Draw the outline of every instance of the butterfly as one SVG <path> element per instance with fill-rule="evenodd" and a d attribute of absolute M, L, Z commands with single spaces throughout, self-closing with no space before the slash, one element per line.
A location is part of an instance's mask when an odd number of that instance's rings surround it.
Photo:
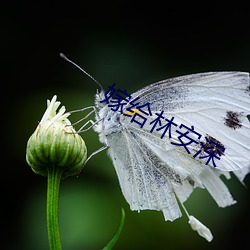
<path fill-rule="evenodd" d="M 181 216 L 181 211 L 178 202 L 184 203 L 196 187 L 206 188 L 218 205 L 223 207 L 236 203 L 220 176 L 224 175 L 229 179 L 231 171 L 241 182 L 250 170 L 250 123 L 247 117 L 250 112 L 250 95 L 249 74 L 240 72 L 209 72 L 178 77 L 165 80 L 152 84 L 141 89 L 131 95 L 132 99 L 138 99 L 141 106 L 150 103 L 152 115 L 148 117 L 148 121 L 141 129 L 136 122 L 131 122 L 131 117 L 126 116 L 120 112 L 115 112 L 105 103 L 100 102 L 105 98 L 103 91 L 97 93 L 95 101 L 97 122 L 93 128 L 99 135 L 99 139 L 108 149 L 108 153 L 114 165 L 124 197 L 130 205 L 131 210 L 161 210 L 166 220 L 173 221 Z M 171 137 L 161 137 L 160 131 L 149 132 L 153 128 L 149 124 L 163 111 L 166 116 L 175 118 L 175 124 L 184 124 L 189 128 L 193 127 L 200 136 L 207 139 L 197 144 L 190 144 L 186 146 L 189 151 L 195 154 L 203 149 L 209 138 L 217 142 L 217 146 L 223 146 L 225 152 L 219 151 L 220 158 L 214 167 L 212 160 L 207 164 L 200 158 L 195 158 L 182 147 L 177 147 L 178 137 L 177 130 L 172 132 Z M 190 133 L 190 137 L 194 139 L 195 134 Z M 125 110 L 129 103 L 123 106 Z"/>
<path fill-rule="evenodd" d="M 224 175 L 228 179 L 232 173 L 242 182 L 250 170 L 250 121 L 248 117 L 250 113 L 250 91 L 249 74 L 244 72 L 207 72 L 172 78 L 154 83 L 143 88 L 132 94 L 130 101 L 122 103 L 122 110 L 113 111 L 109 102 L 102 101 L 109 96 L 102 89 L 96 93 L 94 110 L 96 115 L 95 120 L 91 122 L 94 130 L 99 134 L 99 140 L 107 150 L 115 168 L 123 195 L 130 206 L 131 210 L 159 210 L 163 212 L 165 220 L 173 221 L 183 215 L 179 206 L 182 206 L 189 219 L 190 226 L 210 242 L 213 237 L 210 230 L 193 216 L 188 213 L 183 203 L 187 200 L 194 189 L 198 187 L 206 189 L 220 207 L 225 207 L 236 203 L 220 176 Z M 163 123 L 172 119 L 175 125 L 162 137 Z M 157 129 L 152 130 L 152 125 L 161 115 L 162 119 Z M 142 127 L 135 117 L 141 118 L 143 113 L 147 120 Z M 148 103 L 150 110 L 142 110 Z M 179 146 L 181 141 L 185 146 Z M 208 157 L 213 154 L 214 158 Z"/>

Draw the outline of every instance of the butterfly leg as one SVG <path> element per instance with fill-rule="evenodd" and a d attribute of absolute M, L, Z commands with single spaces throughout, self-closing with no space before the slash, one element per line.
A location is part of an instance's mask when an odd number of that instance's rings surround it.
<path fill-rule="evenodd" d="M 77 174 L 78 177 L 83 168 L 90 159 L 95 155 L 108 148 L 108 146 L 104 146 L 102 147 L 90 154 L 90 155 L 86 160 L 84 163 L 84 164 Z"/>
<path fill-rule="evenodd" d="M 94 112 L 97 117 L 97 112 L 95 106 L 88 106 L 90 107 L 86 107 L 78 110 L 71 111 L 70 114 L 78 112 L 80 112 L 90 109 L 92 109 L 89 113 L 79 120 L 73 124 L 72 125 L 74 126 L 80 123 L 85 120 L 91 115 L 92 115 Z M 78 129 L 77 133 L 79 133 L 87 131 L 92 128 L 95 124 L 99 122 L 100 120 L 96 121 L 98 122 L 92 122 L 94 121 L 90 120 L 88 121 L 81 126 L 80 129 Z M 86 127 L 90 122 L 92 125 L 86 129 L 83 128 Z"/>
<path fill-rule="evenodd" d="M 101 120 L 99 120 L 95 122 L 91 120 L 88 121 L 80 127 L 80 129 L 76 132 L 79 133 L 80 133 L 88 131 L 90 129 L 100 121 Z M 88 128 L 84 129 L 84 127 L 86 127 L 90 122 L 91 124 Z"/>
<path fill-rule="evenodd" d="M 84 111 L 88 109 L 92 109 L 88 114 L 72 125 L 75 125 L 79 123 L 88 118 L 91 114 L 95 113 L 96 115 L 96 108 L 93 106 L 88 106 L 90 107 L 86 107 L 78 110 L 71 111 L 70 114 L 78 112 L 80 112 Z"/>
<path fill-rule="evenodd" d="M 87 162 L 95 155 L 108 148 L 108 146 L 102 146 L 102 147 L 90 154 L 90 155 L 85 162 L 84 164 L 85 166 Z"/>

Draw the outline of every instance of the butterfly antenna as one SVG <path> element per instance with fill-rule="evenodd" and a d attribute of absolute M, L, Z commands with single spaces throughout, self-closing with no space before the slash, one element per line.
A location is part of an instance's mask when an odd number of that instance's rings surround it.
<path fill-rule="evenodd" d="M 62 53 L 60 53 L 60 57 L 67 61 L 76 67 L 90 78 L 100 87 L 102 91 L 104 91 L 102 85 L 93 77 L 79 66 L 75 63 Z"/>

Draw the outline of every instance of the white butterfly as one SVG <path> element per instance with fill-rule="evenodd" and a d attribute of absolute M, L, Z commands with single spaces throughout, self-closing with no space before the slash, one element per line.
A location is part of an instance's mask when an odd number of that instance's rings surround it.
<path fill-rule="evenodd" d="M 221 174 L 230 179 L 230 172 L 236 175 L 241 182 L 250 171 L 250 122 L 247 117 L 250 113 L 250 93 L 249 74 L 241 72 L 209 72 L 178 77 L 161 81 L 150 85 L 132 94 L 131 100 L 138 98 L 139 106 L 149 103 L 152 115 L 145 115 L 147 121 L 141 129 L 139 124 L 130 120 L 140 111 L 136 107 L 132 109 L 132 113 L 114 111 L 104 102 L 105 94 L 103 90 L 96 94 L 94 110 L 96 114 L 96 122 L 90 121 L 104 146 L 92 154 L 89 158 L 104 148 L 108 148 L 108 153 L 114 165 L 124 197 L 130 205 L 131 210 L 161 210 L 166 220 L 173 221 L 181 216 L 180 203 L 189 218 L 189 222 L 192 228 L 209 241 L 211 241 L 213 237 L 209 229 L 194 217 L 188 213 L 183 204 L 196 187 L 206 188 L 220 208 L 236 203 L 224 182 L 220 178 Z M 167 136 L 169 131 L 162 137 L 163 130 L 152 130 L 153 122 L 163 110 L 163 116 L 169 120 L 173 118 L 176 125 L 171 128 L 171 136 Z M 196 141 L 199 134 L 199 143 L 190 143 L 185 147 L 175 145 L 180 143 L 180 131 L 186 132 L 188 127 L 197 133 L 189 131 L 188 137 Z M 212 160 L 208 161 L 205 152 L 211 152 L 211 141 L 216 142 L 216 168 Z M 123 105 L 123 111 L 131 106 L 131 102 Z M 194 157 L 200 152 L 201 157 Z M 125 114 L 131 114 L 130 118 Z"/>
<path fill-rule="evenodd" d="M 132 94 L 132 99 L 139 97 L 140 106 L 149 102 L 153 116 L 147 116 L 148 120 L 142 129 L 137 123 L 131 122 L 131 118 L 113 110 L 105 103 L 99 103 L 106 98 L 103 91 L 97 93 L 95 103 L 97 111 L 96 116 L 96 123 L 93 128 L 99 135 L 100 140 L 106 147 L 115 167 L 123 194 L 132 210 L 161 210 L 166 220 L 173 221 L 182 215 L 177 200 L 183 205 L 195 187 L 206 188 L 220 207 L 224 207 L 236 203 L 227 187 L 219 177 L 224 174 L 229 179 L 232 171 L 241 182 L 250 170 L 250 123 L 247 117 L 250 113 L 250 89 L 248 73 L 236 72 L 212 72 L 178 77 L 158 82 L 148 86 Z M 204 159 L 194 158 L 192 154 L 188 154 L 185 148 L 170 143 L 177 143 L 179 134 L 174 130 L 179 130 L 173 127 L 171 133 L 171 138 L 165 136 L 161 139 L 162 130 L 150 132 L 152 128 L 150 124 L 162 110 L 166 118 L 174 117 L 174 121 L 179 127 L 182 123 L 188 127 L 193 126 L 195 131 L 201 135 L 201 142 L 206 143 L 205 137 L 212 139 L 224 147 L 225 151 L 221 153 L 220 160 L 216 160 L 216 168 L 210 160 L 206 166 Z M 191 227 L 208 240 L 212 240 L 212 235 L 208 229 L 192 216 L 189 216 Z M 202 148 L 200 144 L 191 144 L 186 147 L 195 154 Z M 190 137 L 197 140 L 194 133 L 188 133 Z M 129 104 L 123 107 L 125 111 Z"/>

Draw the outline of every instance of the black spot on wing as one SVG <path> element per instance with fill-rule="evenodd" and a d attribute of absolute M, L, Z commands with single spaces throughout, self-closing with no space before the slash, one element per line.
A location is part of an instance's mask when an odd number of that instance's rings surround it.
<path fill-rule="evenodd" d="M 248 85 L 246 89 L 246 93 L 249 93 L 250 96 L 250 85 Z"/>
<path fill-rule="evenodd" d="M 234 129 L 238 129 L 242 127 L 241 123 L 242 113 L 240 112 L 227 111 L 226 117 L 224 119 L 224 124 L 228 127 Z"/>
<path fill-rule="evenodd" d="M 214 150 L 215 151 L 214 155 L 224 155 L 224 151 L 226 151 L 222 149 L 224 148 L 225 150 L 225 146 L 219 141 L 213 137 L 209 135 L 207 136 L 208 140 L 208 141 L 204 142 L 206 141 L 202 142 L 205 144 L 203 144 L 204 146 L 204 150 L 206 150 L 210 152 L 211 154 Z M 214 148 L 212 149 L 210 148 L 212 143 L 213 141 L 214 143 L 213 142 Z"/>
<path fill-rule="evenodd" d="M 200 144 L 196 146 L 195 150 L 194 150 L 197 154 L 199 151 L 200 156 L 205 156 L 209 154 L 217 156 L 219 156 L 219 157 L 225 154 L 225 149 L 226 149 L 224 145 L 218 140 L 211 136 L 207 134 L 206 137 L 206 139 L 202 141 L 200 141 Z"/>

